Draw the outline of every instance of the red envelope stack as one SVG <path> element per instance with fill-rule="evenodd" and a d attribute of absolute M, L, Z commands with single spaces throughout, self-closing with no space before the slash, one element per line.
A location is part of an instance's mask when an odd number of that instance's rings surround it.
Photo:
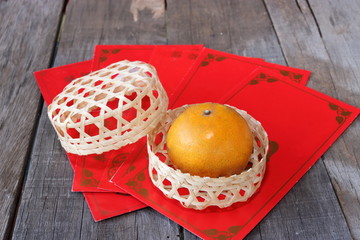
<path fill-rule="evenodd" d="M 320 93 L 305 86 L 310 75 L 308 71 L 266 62 L 262 59 L 238 56 L 206 48 L 201 45 L 100 45 L 95 48 L 94 58 L 90 60 L 35 72 L 36 78 L 46 104 L 50 104 L 55 96 L 72 80 L 122 60 L 139 61 L 148 62 L 156 68 L 161 82 L 169 97 L 169 108 L 173 109 L 183 105 L 204 102 L 215 102 L 228 104 L 246 111 L 263 124 L 269 136 L 270 143 L 265 177 L 259 190 L 251 199 L 244 203 L 236 203 L 227 208 L 210 207 L 201 211 L 183 208 L 177 201 L 166 198 L 153 184 L 149 177 L 146 144 L 146 137 L 121 149 L 97 155 L 80 156 L 68 153 L 68 157 L 74 172 L 73 191 L 83 192 L 94 219 L 98 221 L 149 206 L 160 212 L 202 238 L 215 238 L 221 236 L 243 238 L 266 215 L 354 120 L 359 114 L 359 109 Z"/>

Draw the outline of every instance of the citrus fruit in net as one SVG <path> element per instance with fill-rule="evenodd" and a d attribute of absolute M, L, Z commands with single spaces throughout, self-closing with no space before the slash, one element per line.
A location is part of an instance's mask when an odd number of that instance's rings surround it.
<path fill-rule="evenodd" d="M 167 149 L 170 160 L 176 168 L 183 172 L 203 177 L 213 177 L 230 176 L 234 174 L 240 174 L 246 167 L 250 158 L 253 148 L 253 136 L 246 121 L 240 114 L 230 107 L 221 104 L 213 103 L 193 104 L 177 117 L 169 129 L 167 136 Z"/>

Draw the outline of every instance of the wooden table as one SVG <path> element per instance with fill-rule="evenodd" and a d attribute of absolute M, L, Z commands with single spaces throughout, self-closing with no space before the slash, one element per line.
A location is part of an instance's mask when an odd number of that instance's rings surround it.
<path fill-rule="evenodd" d="M 81 194 L 71 192 L 72 170 L 46 115 L 46 110 L 32 73 L 37 70 L 84 60 L 91 58 L 95 44 L 203 44 L 207 47 L 240 55 L 264 58 L 268 61 L 309 70 L 313 73 L 307 86 L 360 108 L 360 2 L 355 0 L 185 0 L 170 0 L 160 3 L 164 14 L 155 19 L 148 8 L 139 12 L 139 20 L 134 23 L 130 8 L 130 0 L 63 0 L 0 0 L 0 213 L 0 239 L 197 239 L 197 237 L 152 209 L 147 208 L 97 223 L 94 222 Z M 326 153 L 249 235 L 247 239 L 360 239 L 360 121 L 356 120 Z"/>

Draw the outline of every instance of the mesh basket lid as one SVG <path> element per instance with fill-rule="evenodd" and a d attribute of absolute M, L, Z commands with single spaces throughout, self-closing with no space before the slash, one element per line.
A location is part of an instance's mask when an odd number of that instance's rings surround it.
<path fill-rule="evenodd" d="M 128 144 L 135 142 L 150 132 L 163 118 L 166 113 L 168 105 L 168 97 L 158 78 L 156 71 L 154 67 L 146 63 L 138 61 L 132 62 L 125 60 L 112 64 L 105 68 L 74 80 L 64 88 L 62 92 L 55 97 L 48 108 L 48 115 L 52 124 L 56 131 L 63 147 L 67 152 L 80 155 L 99 154 L 108 151 L 118 149 Z"/>

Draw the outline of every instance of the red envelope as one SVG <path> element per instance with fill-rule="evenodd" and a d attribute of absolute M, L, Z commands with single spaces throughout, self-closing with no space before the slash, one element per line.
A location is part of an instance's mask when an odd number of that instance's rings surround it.
<path fill-rule="evenodd" d="M 149 62 L 155 67 L 162 83 L 170 98 L 171 93 L 176 89 L 186 74 L 194 63 L 203 46 L 201 45 L 164 45 L 160 46 L 154 46 L 151 58 Z M 106 165 L 99 166 L 96 161 L 87 160 L 88 164 L 92 163 L 96 169 L 102 169 L 102 176 L 97 185 L 97 189 L 118 192 L 125 192 L 117 186 L 111 183 L 110 180 L 114 174 L 124 161 L 118 161 L 117 159 L 109 158 L 113 160 L 107 162 Z M 128 157 L 130 160 L 138 154 L 139 150 L 145 142 L 134 144 L 137 146 L 132 149 L 133 155 Z M 96 52 L 98 53 L 104 51 L 105 48 L 108 53 L 112 51 L 105 46 L 98 46 Z M 115 57 L 111 57 L 112 61 L 119 61 L 125 57 L 127 57 L 119 54 Z M 140 54 L 135 54 L 136 51 L 142 51 L 132 47 L 132 55 L 136 55 L 140 56 Z M 82 187 L 76 190 L 85 191 L 89 191 Z M 84 163 L 79 161 L 79 166 Z M 124 46 L 116 46 L 120 49 Z M 146 61 L 143 58 L 138 60 Z M 110 48 L 114 48 L 115 46 L 110 46 Z M 76 182 L 80 181 L 76 178 Z M 91 191 L 98 191 L 92 189 Z"/>
<path fill-rule="evenodd" d="M 65 86 L 73 79 L 86 75 L 91 72 L 90 71 L 92 60 L 81 62 L 39 71 L 34 73 L 36 79 L 45 101 L 47 105 L 51 103 L 53 98 L 62 91 Z M 112 193 L 84 193 L 85 198 L 95 221 L 97 221 L 125 213 L 145 207 L 147 206 L 131 196 L 127 195 Z M 68 157 L 74 170 L 76 161 L 79 156 L 68 153 Z M 91 177 L 91 173 L 84 171 L 86 175 Z"/>
<path fill-rule="evenodd" d="M 128 194 L 120 193 L 92 193 L 88 192 L 83 194 L 89 206 L 93 217 L 96 222 L 109 218 L 127 213 L 133 211 L 146 207 L 146 205 L 135 198 Z"/>
<path fill-rule="evenodd" d="M 107 164 L 102 170 L 103 172 L 99 182 L 96 187 L 100 190 L 101 190 L 120 193 L 127 193 L 126 191 L 114 184 L 110 181 L 111 179 L 117 171 L 119 167 L 121 167 L 125 162 L 130 161 L 133 159 L 137 158 L 141 148 L 145 145 L 146 141 L 146 137 L 141 138 L 143 139 L 137 140 L 139 141 L 131 145 L 131 150 L 127 151 L 127 153 L 125 154 L 120 154 L 116 157 L 111 157 Z"/>
<path fill-rule="evenodd" d="M 155 47 L 158 46 L 164 48 L 171 48 L 172 46 L 176 46 L 177 48 L 190 49 L 194 50 L 198 49 L 200 50 L 204 45 L 98 45 L 95 48 L 93 63 L 92 67 L 92 71 L 98 70 L 104 68 L 109 65 L 116 62 L 123 60 L 136 61 L 140 61 L 149 62 Z"/>
<path fill-rule="evenodd" d="M 107 178 L 111 178 L 116 171 L 118 166 L 122 163 L 128 159 L 131 159 L 132 154 L 136 151 L 138 143 L 134 143 L 125 146 L 117 150 L 108 151 L 103 153 L 99 155 L 95 154 L 81 156 L 74 154 L 67 154 L 72 159 L 76 159 L 76 164 L 74 170 L 74 178 L 72 187 L 72 191 L 77 192 L 107 192 L 111 191 L 116 192 L 120 192 L 124 193 L 125 192 L 112 184 L 110 189 L 103 185 L 103 183 L 100 187 L 100 181 L 104 174 Z"/>
<path fill-rule="evenodd" d="M 255 72 L 261 67 L 265 67 L 267 73 L 278 76 L 283 76 L 295 82 L 305 85 L 310 75 L 309 71 L 289 67 L 266 62 L 255 61 L 249 61 L 248 58 L 239 56 L 210 49 L 204 49 L 186 78 L 182 82 L 174 93 L 175 99 L 169 103 L 170 108 L 175 108 L 190 103 L 195 103 L 213 101 L 217 101 L 233 89 L 237 89 L 242 82 L 243 79 Z"/>
<path fill-rule="evenodd" d="M 97 45 L 95 48 L 92 69 L 94 71 L 104 68 L 111 64 L 122 60 L 137 61 L 141 61 L 148 62 L 152 54 L 154 47 L 153 45 Z"/>
<path fill-rule="evenodd" d="M 203 47 L 202 45 L 188 46 L 184 46 L 170 45 L 166 47 L 162 46 L 156 46 L 150 59 L 149 63 L 155 67 L 161 82 L 168 95 L 169 98 L 171 98 L 173 93 L 177 88 L 179 84 L 183 79 L 194 63 Z"/>
<path fill-rule="evenodd" d="M 239 86 L 237 90 L 230 93 L 225 97 L 226 103 L 245 110 L 255 118 L 260 121 L 269 135 L 270 143 L 269 153 L 270 157 L 267 163 L 267 168 L 263 182 L 257 193 L 248 201 L 244 203 L 237 203 L 227 208 L 221 209 L 213 206 L 201 211 L 183 208 L 177 201 L 166 197 L 152 184 L 148 174 L 148 163 L 146 150 L 142 151 L 139 157 L 131 162 L 127 162 L 121 167 L 113 178 L 113 182 L 145 203 L 186 228 L 198 236 L 205 239 L 225 239 L 229 238 L 240 239 L 244 238 L 256 225 L 280 200 L 310 168 L 316 161 L 354 120 L 358 115 L 360 110 L 356 108 L 318 92 L 296 83 L 287 76 L 290 74 L 270 75 L 267 67 L 261 67 Z M 196 101 L 191 92 L 186 91 L 189 95 L 182 96 L 183 102 L 189 97 L 192 101 Z M 211 91 L 215 94 L 218 89 L 215 88 Z"/>
<path fill-rule="evenodd" d="M 45 102 L 48 106 L 52 102 L 53 98 L 61 92 L 72 80 L 83 76 L 89 74 L 91 70 L 92 60 L 88 60 L 86 61 L 80 62 L 57 67 L 40 71 L 34 72 L 35 78 L 40 89 Z"/>
<path fill-rule="evenodd" d="M 73 187 L 72 185 L 72 191 L 87 192 L 107 192 L 111 191 L 116 192 L 124 192 L 120 189 L 108 181 L 116 171 L 119 164 L 119 158 L 122 158 L 121 163 L 126 158 L 130 157 L 131 152 L 138 152 L 136 146 L 139 144 L 135 143 L 120 149 L 111 151 L 98 155 L 90 155 L 84 156 L 70 155 L 70 157 L 75 162 Z M 98 70 L 98 67 L 105 67 L 112 63 L 126 59 L 132 61 L 138 60 L 139 61 L 149 62 L 155 47 L 154 45 L 100 45 L 95 47 L 95 54 L 93 62 L 93 71 Z M 196 59 L 192 59 L 185 61 L 181 58 L 176 58 L 173 62 L 178 64 L 178 72 L 174 74 L 178 78 L 169 79 L 167 86 L 177 86 L 184 76 L 178 74 L 185 74 Z M 158 48 L 181 52 L 184 51 L 190 51 L 194 52 L 199 51 L 204 47 L 201 45 L 166 45 L 162 46 L 158 46 Z M 166 71 L 163 67 L 161 70 Z"/>
<path fill-rule="evenodd" d="M 201 45 L 169 45 L 167 46 L 156 46 L 149 62 L 152 65 L 156 68 L 159 78 L 164 88 L 168 94 L 169 99 L 172 99 L 175 91 L 179 88 L 184 79 L 193 66 L 197 64 L 196 60 L 200 54 L 204 51 L 208 50 Z M 262 63 L 265 61 L 259 58 L 241 57 L 252 63 Z"/>
<path fill-rule="evenodd" d="M 130 156 L 130 151 L 134 151 L 136 155 L 136 148 L 127 148 L 124 153 L 122 149 L 111 151 L 98 156 L 86 156 L 77 158 L 75 169 L 74 183 L 72 189 L 73 191 L 92 192 L 99 192 L 110 191 L 123 192 L 123 191 L 109 182 L 112 175 L 116 170 L 119 165 L 117 158 L 112 158 L 116 156 Z M 98 70 L 118 61 L 124 60 L 149 62 L 154 50 L 155 45 L 98 45 L 95 49 L 92 71 Z M 174 46 L 168 45 L 162 45 L 161 49 L 172 49 L 175 47 L 179 50 L 186 50 L 190 49 L 194 51 L 199 50 L 204 46 L 200 45 L 178 45 Z M 188 66 L 184 65 L 182 69 L 188 69 Z"/>
<path fill-rule="evenodd" d="M 134 149 L 135 143 L 117 150 L 113 150 L 99 155 L 91 155 L 83 156 L 71 155 L 75 158 L 74 179 L 72 189 L 72 191 L 87 192 L 107 192 L 111 191 L 118 192 L 123 192 L 122 190 L 107 181 L 100 181 L 103 177 L 108 180 L 114 171 L 115 172 L 118 166 L 118 159 L 121 163 L 126 158 L 128 158 Z M 118 61 L 124 60 L 135 61 L 135 60 L 148 62 L 154 49 L 154 45 L 99 45 L 95 47 L 94 57 L 92 67 L 93 71 L 98 70 Z"/>

